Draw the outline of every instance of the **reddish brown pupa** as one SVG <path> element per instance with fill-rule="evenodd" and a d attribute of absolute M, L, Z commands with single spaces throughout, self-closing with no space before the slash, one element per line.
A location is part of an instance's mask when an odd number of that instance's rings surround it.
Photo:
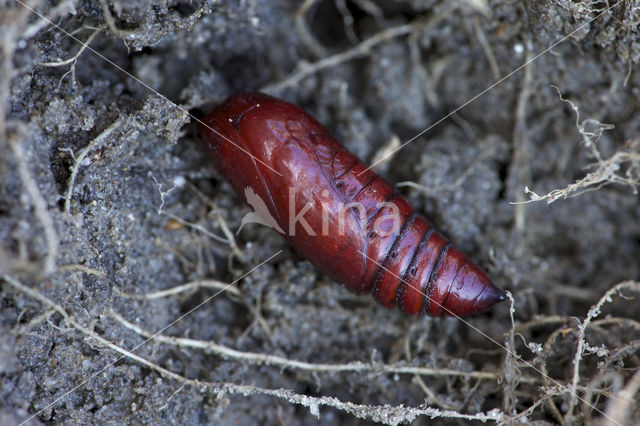
<path fill-rule="evenodd" d="M 293 104 L 262 94 L 234 95 L 206 116 L 198 131 L 218 168 L 241 197 L 255 207 L 255 199 L 259 198 L 273 227 L 279 230 L 293 247 L 322 271 L 356 293 L 371 292 L 384 307 L 398 306 L 407 314 L 425 313 L 432 316 L 451 315 L 464 316 L 481 312 L 504 298 L 503 293 L 493 285 L 485 273 L 445 239 L 425 218 L 415 212 L 402 196 L 332 137 L 326 129 L 307 113 Z"/>

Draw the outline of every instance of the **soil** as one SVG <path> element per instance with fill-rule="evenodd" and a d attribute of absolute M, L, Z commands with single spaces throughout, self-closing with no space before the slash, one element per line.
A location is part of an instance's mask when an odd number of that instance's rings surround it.
<path fill-rule="evenodd" d="M 640 179 L 640 2 L 546 1 L 542 2 L 401 0 L 228 0 L 59 0 L 0 0 L 0 424 L 317 424 L 535 422 L 539 424 L 637 424 L 640 420 L 640 315 L 640 201 L 636 190 Z M 366 163 L 407 142 L 396 154 L 377 165 L 377 171 L 509 293 L 509 299 L 482 315 L 466 319 L 414 317 L 380 307 L 370 295 L 354 295 L 322 274 L 268 228 L 250 224 L 235 234 L 248 210 L 212 164 L 196 134 L 197 120 L 228 96 L 239 91 L 262 91 L 305 107 Z"/>

